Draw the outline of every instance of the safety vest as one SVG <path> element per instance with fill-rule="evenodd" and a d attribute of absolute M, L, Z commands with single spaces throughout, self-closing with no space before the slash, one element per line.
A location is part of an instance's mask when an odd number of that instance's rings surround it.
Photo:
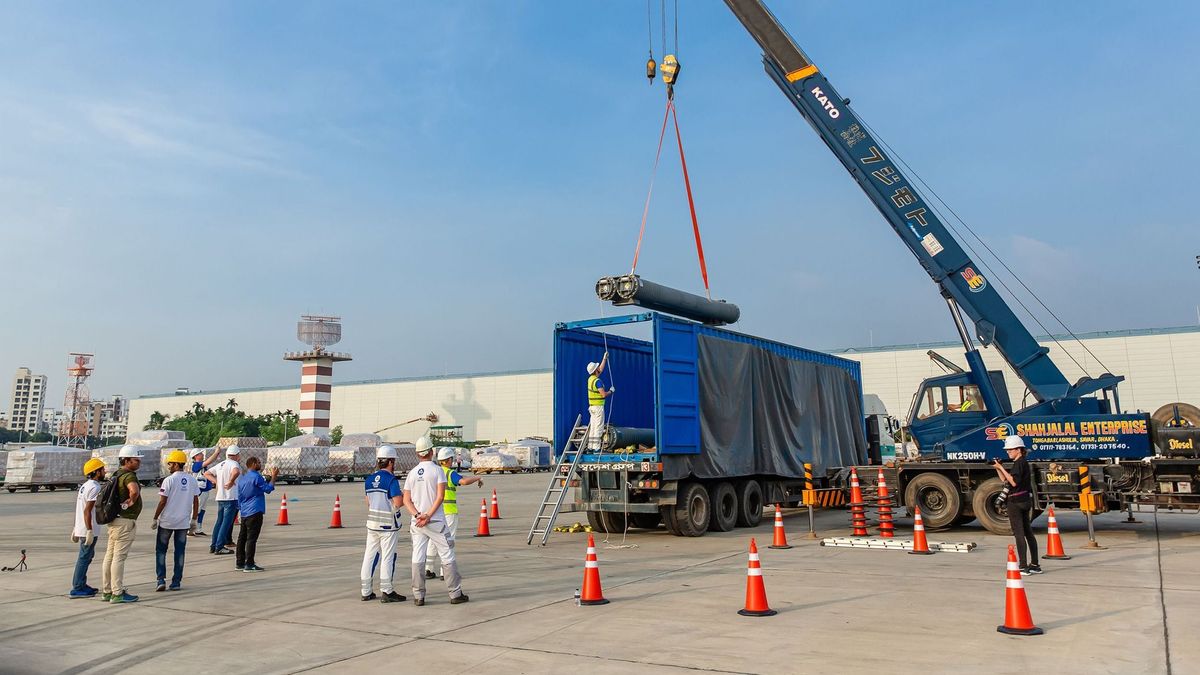
<path fill-rule="evenodd" d="M 603 406 L 605 403 L 605 398 L 599 391 L 599 375 L 592 375 L 588 377 L 587 390 L 588 402 L 589 406 Z"/>
<path fill-rule="evenodd" d="M 443 466 L 442 468 L 446 476 L 446 485 L 443 503 L 443 512 L 448 515 L 458 513 L 456 494 L 457 487 L 451 479 L 452 468 Z"/>

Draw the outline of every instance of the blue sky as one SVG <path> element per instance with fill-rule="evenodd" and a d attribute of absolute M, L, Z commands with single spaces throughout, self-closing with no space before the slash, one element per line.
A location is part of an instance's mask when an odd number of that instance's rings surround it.
<path fill-rule="evenodd" d="M 339 313 L 352 362 L 338 367 L 339 380 L 548 367 L 553 322 L 600 315 L 593 281 L 629 269 L 665 94 L 642 77 L 647 45 L 644 2 L 301 3 L 6 3 L 0 6 L 0 262 L 9 292 L 0 324 L 0 377 L 22 364 L 51 375 L 52 404 L 60 398 L 67 351 L 97 353 L 93 393 L 149 393 L 185 386 L 210 389 L 292 383 L 298 370 L 279 356 L 295 346 L 294 321 L 301 312 Z M 773 11 L 853 106 L 1078 331 L 1195 324 L 1200 300 L 1200 238 L 1191 187 L 1200 89 L 1197 4 L 1073 2 L 1010 5 L 991 2 L 844 3 L 774 1 Z M 903 245 L 762 71 L 757 47 L 720 2 L 688 2 L 681 9 L 679 111 L 715 295 L 742 305 L 740 330 L 815 348 L 949 339 L 954 331 L 935 289 Z M 665 153 L 639 269 L 647 278 L 696 291 L 700 285 L 676 155 Z"/>

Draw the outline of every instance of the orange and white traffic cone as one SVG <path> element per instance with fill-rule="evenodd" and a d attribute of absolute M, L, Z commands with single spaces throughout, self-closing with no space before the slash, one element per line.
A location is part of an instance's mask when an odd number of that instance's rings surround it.
<path fill-rule="evenodd" d="M 907 553 L 914 554 L 929 555 L 935 553 L 929 549 L 922 517 L 920 512 L 919 507 L 914 507 L 914 530 L 913 549 Z"/>
<path fill-rule="evenodd" d="M 589 533 L 587 550 L 585 558 L 585 565 L 582 589 L 580 600 L 580 605 L 601 605 L 611 602 L 603 597 L 602 587 L 598 567 L 598 561 L 593 534 Z"/>
<path fill-rule="evenodd" d="M 339 529 L 343 528 L 340 501 L 340 494 L 335 495 L 335 502 L 331 519 L 328 529 Z"/>
<path fill-rule="evenodd" d="M 858 537 L 867 536 L 866 522 L 862 492 L 860 486 L 856 469 L 852 467 L 851 472 L 851 488 L 850 509 L 852 524 L 852 535 Z"/>
<path fill-rule="evenodd" d="M 880 537 L 884 538 L 894 538 L 894 526 L 892 516 L 891 500 L 882 467 L 879 468 L 877 479 L 877 496 L 878 504 L 877 508 L 879 520 Z"/>
<path fill-rule="evenodd" d="M 1014 545 L 1009 544 L 1008 549 L 1006 584 L 1005 615 L 1004 624 L 997 627 L 998 632 L 1013 635 L 1040 635 L 1045 632 L 1033 623 L 1025 592 Z"/>
<path fill-rule="evenodd" d="M 779 504 L 776 504 L 775 511 L 774 529 L 773 536 L 773 544 L 768 548 L 777 549 L 789 549 L 793 547 L 788 545 L 784 528 L 783 519 Z"/>
<path fill-rule="evenodd" d="M 288 514 L 287 500 L 286 493 L 282 494 L 279 516 L 276 526 L 285 526 L 290 525 Z"/>
<path fill-rule="evenodd" d="M 487 499 L 481 499 L 481 508 L 480 519 L 478 524 L 477 531 L 474 536 L 477 537 L 487 537 L 491 536 L 488 518 L 487 507 Z"/>
<path fill-rule="evenodd" d="M 489 515 L 489 519 L 501 519 L 498 503 L 497 494 L 495 489 L 493 489 L 491 500 L 491 505 Z"/>
<path fill-rule="evenodd" d="M 756 541 L 753 537 L 750 541 L 748 561 L 746 595 L 744 608 L 738 611 L 738 615 L 749 616 L 771 616 L 777 614 L 776 610 L 771 609 L 768 605 Z"/>
<path fill-rule="evenodd" d="M 1065 552 L 1053 508 L 1051 505 L 1048 510 L 1048 525 L 1047 523 L 1048 537 L 1046 554 L 1041 557 L 1045 559 L 1064 560 L 1068 560 L 1072 557 L 1065 554 Z"/>

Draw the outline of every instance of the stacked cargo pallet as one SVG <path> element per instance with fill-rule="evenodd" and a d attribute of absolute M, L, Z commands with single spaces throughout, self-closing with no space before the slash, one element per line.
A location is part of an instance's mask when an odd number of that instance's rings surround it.
<path fill-rule="evenodd" d="M 226 458 L 224 452 L 231 445 L 238 445 L 240 452 L 239 461 L 244 465 L 249 458 L 256 457 L 265 466 L 267 462 L 267 445 L 265 439 L 258 437 L 221 437 L 215 446 L 219 453 L 217 461 L 221 461 Z"/>
<path fill-rule="evenodd" d="M 303 481 L 321 483 L 328 474 L 330 462 L 330 446 L 275 446 L 267 449 L 266 471 L 278 470 L 278 479 L 294 485 Z"/>
<path fill-rule="evenodd" d="M 91 451 L 75 448 L 52 446 L 41 446 L 10 451 L 7 459 L 5 487 L 11 492 L 21 489 L 28 489 L 33 493 L 44 487 L 51 489 L 58 487 L 71 488 L 83 482 L 82 467 L 91 456 Z"/>

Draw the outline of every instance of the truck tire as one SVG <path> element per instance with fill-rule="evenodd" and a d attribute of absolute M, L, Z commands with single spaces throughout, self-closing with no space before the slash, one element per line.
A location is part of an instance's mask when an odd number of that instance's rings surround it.
<path fill-rule="evenodd" d="M 762 519 L 764 504 L 761 484 L 756 480 L 747 480 L 738 482 L 735 486 L 738 507 L 737 526 L 742 527 L 756 527 Z"/>
<path fill-rule="evenodd" d="M 976 489 L 972 501 L 973 510 L 981 525 L 990 532 L 1001 535 L 1012 535 L 1012 530 L 1005 507 L 997 508 L 994 500 L 1003 488 L 1003 484 L 997 476 L 983 482 Z"/>
<path fill-rule="evenodd" d="M 623 534 L 626 530 L 626 519 L 624 513 L 601 511 L 599 514 L 599 522 L 601 531 L 608 533 Z"/>
<path fill-rule="evenodd" d="M 600 531 L 602 529 L 599 516 L 600 512 L 590 510 L 586 512 L 588 524 L 596 531 Z"/>
<path fill-rule="evenodd" d="M 698 483 L 685 483 L 680 486 L 678 500 L 675 507 L 675 519 L 679 536 L 690 537 L 699 537 L 706 533 L 711 516 L 711 504 L 708 493 L 704 486 Z"/>
<path fill-rule="evenodd" d="M 664 527 L 668 533 L 674 536 L 681 536 L 679 530 L 677 521 L 675 517 L 675 505 L 664 505 L 660 507 L 660 516 Z"/>
<path fill-rule="evenodd" d="M 732 531 L 736 527 L 739 512 L 737 495 L 731 483 L 722 481 L 711 485 L 708 489 L 711 508 L 711 513 L 708 530 L 720 532 Z"/>
<path fill-rule="evenodd" d="M 972 503 L 964 503 L 962 510 L 958 518 L 956 518 L 953 524 L 955 526 L 959 526 L 967 524 L 975 520 L 976 518 Z"/>
<path fill-rule="evenodd" d="M 31 485 L 29 489 L 31 493 L 35 493 L 39 492 L 40 488 L 40 486 L 36 485 Z"/>
<path fill-rule="evenodd" d="M 909 482 L 905 490 L 905 501 L 907 505 L 920 507 L 924 526 L 930 530 L 939 530 L 951 527 L 962 512 L 962 498 L 955 483 L 942 474 L 930 472 L 919 474 Z"/>

